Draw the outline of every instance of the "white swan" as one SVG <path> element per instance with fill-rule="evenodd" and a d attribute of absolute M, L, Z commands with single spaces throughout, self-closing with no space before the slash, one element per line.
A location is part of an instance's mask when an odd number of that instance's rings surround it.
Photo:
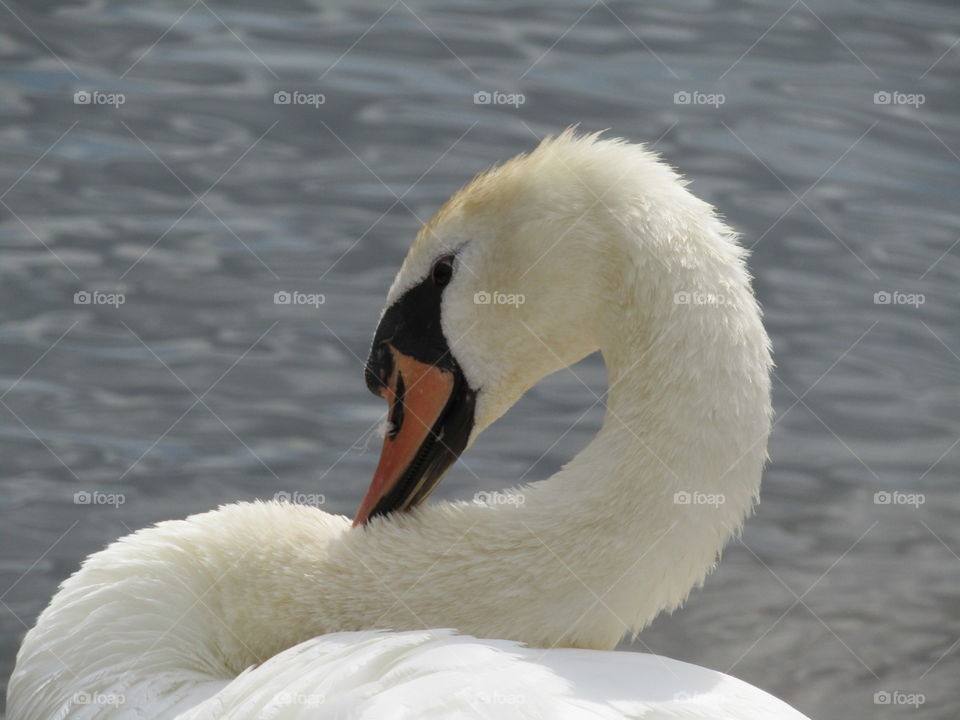
<path fill-rule="evenodd" d="M 9 720 L 64 718 L 652 718 L 803 719 L 802 715 L 761 691 L 716 672 L 649 655 L 609 652 L 625 633 L 640 631 L 662 610 L 673 610 L 701 583 L 757 499 L 769 428 L 769 348 L 739 244 L 709 206 L 691 195 L 674 172 L 641 146 L 568 132 L 476 179 L 452 198 L 418 235 L 389 293 L 368 366 L 367 383 L 391 403 L 382 459 L 355 522 L 306 506 L 272 503 L 238 504 L 134 533 L 90 557 L 62 587 L 25 638 L 8 691 Z M 611 380 L 606 417 L 597 437 L 554 477 L 513 491 L 512 502 L 430 504 L 416 508 L 463 449 L 538 380 L 600 349 Z"/>

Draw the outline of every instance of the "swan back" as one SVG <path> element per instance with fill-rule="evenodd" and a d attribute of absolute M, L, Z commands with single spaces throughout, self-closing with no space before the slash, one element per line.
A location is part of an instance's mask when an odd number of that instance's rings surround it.
<path fill-rule="evenodd" d="M 337 633 L 303 643 L 246 672 L 215 695 L 179 716 L 176 720 L 243 720 L 274 717 L 289 720 L 391 719 L 396 720 L 445 720 L 456 717 L 496 720 L 702 720 L 709 717 L 736 720 L 807 720 L 782 702 L 732 677 L 673 660 L 639 653 L 613 653 L 570 649 L 536 650 L 507 641 L 481 640 L 442 629 L 396 633 Z"/>

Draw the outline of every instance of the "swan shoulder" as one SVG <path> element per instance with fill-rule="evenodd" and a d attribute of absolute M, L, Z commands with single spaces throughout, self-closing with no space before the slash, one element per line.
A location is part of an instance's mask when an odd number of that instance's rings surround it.
<path fill-rule="evenodd" d="M 277 655 L 218 688 L 211 684 L 202 690 L 211 696 L 178 716 L 177 720 L 242 720 L 266 718 L 281 720 L 352 718 L 430 719 L 435 718 L 494 718 L 504 720 L 547 718 L 562 720 L 622 720 L 628 718 L 664 720 L 807 720 L 804 716 L 768 694 L 732 677 L 674 660 L 646 654 L 567 649 L 541 650 L 502 640 L 481 640 L 442 629 L 404 632 L 347 632 L 316 637 Z"/>

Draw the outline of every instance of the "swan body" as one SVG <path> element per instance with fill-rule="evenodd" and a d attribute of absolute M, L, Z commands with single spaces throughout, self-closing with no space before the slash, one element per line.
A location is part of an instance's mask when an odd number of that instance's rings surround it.
<path fill-rule="evenodd" d="M 355 522 L 302 505 L 246 502 L 139 531 L 94 554 L 62 586 L 24 641 L 8 691 L 8 720 L 63 718 L 390 718 L 394 717 L 803 718 L 778 700 L 727 676 L 662 658 L 610 651 L 625 633 L 641 631 L 660 611 L 672 611 L 701 583 L 756 502 L 770 424 L 769 345 L 736 238 L 707 205 L 688 192 L 677 174 L 640 146 L 567 132 L 475 179 L 451 199 L 417 237 L 390 291 L 368 366 L 367 383 L 390 402 L 391 429 L 374 480 Z M 555 476 L 508 492 L 523 502 L 419 504 L 453 459 L 539 379 L 600 349 L 611 378 L 606 417 L 597 437 Z M 524 297 L 523 303 L 482 302 L 494 293 Z M 523 700 L 490 706 L 476 699 L 517 696 Z M 124 702 L 78 703 L 76 699 L 121 697 Z M 310 708 L 287 699 L 322 695 Z"/>

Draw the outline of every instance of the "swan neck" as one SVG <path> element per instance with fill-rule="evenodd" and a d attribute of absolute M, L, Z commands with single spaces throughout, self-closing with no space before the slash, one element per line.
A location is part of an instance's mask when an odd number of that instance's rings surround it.
<path fill-rule="evenodd" d="M 676 609 L 714 566 L 724 545 L 739 529 L 757 500 L 770 420 L 768 341 L 741 261 L 722 257 L 739 249 L 706 232 L 703 241 L 720 245 L 714 262 L 658 273 L 633 273 L 634 277 L 660 276 L 658 281 L 640 286 L 625 280 L 619 287 L 627 289 L 597 324 L 609 381 L 603 425 L 591 443 L 562 470 L 532 490 L 530 524 L 544 541 L 543 563 L 556 563 L 559 556 L 571 574 L 588 588 L 583 600 L 599 606 L 587 616 L 587 639 L 573 638 L 575 643 L 615 644 L 625 632 L 642 630 L 660 611 Z M 657 263 L 637 248 L 637 263 Z"/>

